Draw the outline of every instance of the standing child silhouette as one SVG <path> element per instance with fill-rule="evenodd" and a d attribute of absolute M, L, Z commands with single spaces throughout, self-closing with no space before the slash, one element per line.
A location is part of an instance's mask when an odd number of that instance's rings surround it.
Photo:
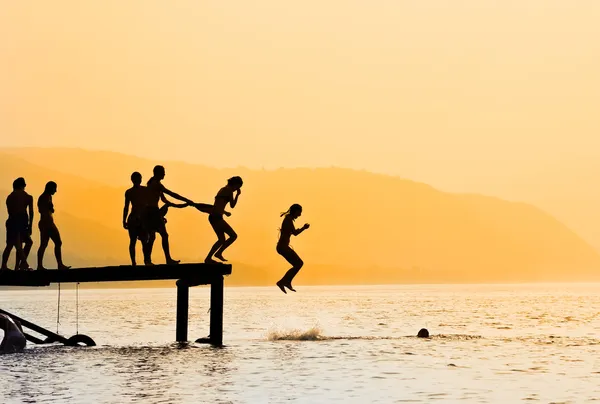
<path fill-rule="evenodd" d="M 225 210 L 227 203 L 233 208 L 236 206 L 241 190 L 243 183 L 242 179 L 238 175 L 228 179 L 227 185 L 219 190 L 215 197 L 215 201 L 211 212 L 208 219 L 216 234 L 218 239 L 212 247 L 205 260 L 206 263 L 216 263 L 213 256 L 222 261 L 227 261 L 222 254 L 237 238 L 237 234 L 229 224 L 225 220 L 222 215 L 229 215 Z M 228 234 L 228 238 L 224 237 Z"/>

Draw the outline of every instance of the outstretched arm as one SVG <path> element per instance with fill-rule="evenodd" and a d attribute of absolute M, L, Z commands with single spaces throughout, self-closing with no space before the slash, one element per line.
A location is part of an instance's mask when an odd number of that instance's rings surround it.
<path fill-rule="evenodd" d="M 186 202 L 187 203 L 183 203 L 177 204 L 172 202 L 166 199 L 163 194 L 163 196 L 161 198 L 162 200 L 167 206 L 177 208 L 184 208 L 188 206 L 190 206 L 190 204 Z"/>
<path fill-rule="evenodd" d="M 182 196 L 163 187 L 163 193 L 164 193 L 174 198 L 187 203 L 188 204 L 193 204 L 194 202 Z M 165 197 L 163 196 L 165 195 L 161 195 L 161 198 Z"/>
<path fill-rule="evenodd" d="M 127 218 L 129 210 L 130 201 L 129 197 L 127 193 L 125 193 L 125 202 L 123 212 L 123 226 L 126 230 L 127 228 Z"/>

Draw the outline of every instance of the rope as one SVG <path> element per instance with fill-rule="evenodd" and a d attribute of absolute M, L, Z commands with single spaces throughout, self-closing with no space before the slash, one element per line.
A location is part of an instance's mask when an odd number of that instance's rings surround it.
<path fill-rule="evenodd" d="M 59 334 L 60 315 L 60 302 L 61 292 L 60 281 L 58 284 L 58 294 L 57 313 L 57 324 L 56 333 Z"/>
<path fill-rule="evenodd" d="M 78 335 L 78 322 L 79 304 L 79 292 L 78 290 L 79 286 L 79 282 L 77 282 L 76 287 L 76 335 Z"/>

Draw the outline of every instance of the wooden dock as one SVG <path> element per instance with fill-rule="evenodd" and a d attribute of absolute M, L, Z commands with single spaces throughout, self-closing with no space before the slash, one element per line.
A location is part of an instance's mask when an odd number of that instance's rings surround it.
<path fill-rule="evenodd" d="M 188 264 L 144 266 L 114 266 L 104 267 L 74 268 L 62 270 L 24 271 L 0 271 L 0 286 L 44 287 L 54 283 L 114 282 L 121 281 L 177 280 L 177 301 L 176 340 L 180 342 L 186 342 L 188 330 L 189 287 L 200 285 L 211 285 L 210 312 L 210 336 L 206 338 L 200 338 L 196 342 L 206 342 L 216 346 L 222 346 L 223 324 L 223 300 L 224 276 L 232 274 L 232 266 L 228 264 L 216 264 L 190 263 Z"/>

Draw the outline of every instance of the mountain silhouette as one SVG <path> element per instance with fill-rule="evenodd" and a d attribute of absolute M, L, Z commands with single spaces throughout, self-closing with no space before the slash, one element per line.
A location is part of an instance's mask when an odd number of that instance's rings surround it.
<path fill-rule="evenodd" d="M 167 173 L 164 183 L 168 188 L 199 202 L 212 203 L 213 194 L 229 176 L 239 175 L 244 178 L 244 192 L 230 219 L 240 238 L 228 253 L 235 266 L 231 284 L 272 284 L 289 266 L 275 251 L 281 212 L 294 203 L 301 203 L 304 209 L 302 220 L 312 223 L 310 232 L 291 242 L 306 262 L 297 280 L 297 284 L 432 282 L 582 281 L 599 279 L 600 257 L 588 243 L 553 217 L 531 205 L 472 194 L 453 194 L 439 191 L 428 185 L 394 177 L 341 168 L 254 170 L 244 168 L 218 169 L 187 163 L 149 160 L 117 153 L 68 149 L 21 148 L 0 151 L 0 189 L 7 189 L 14 178 L 22 175 L 28 182 L 27 191 L 37 197 L 49 179 L 58 182 L 59 193 L 55 196 L 56 218 L 63 234 L 65 261 L 77 265 L 128 264 L 127 233 L 121 226 L 123 198 L 132 171 L 140 171 L 146 182 L 155 163 L 164 165 Z M 207 217 L 194 209 L 179 209 L 168 213 L 168 226 L 174 258 L 186 261 L 201 261 L 214 239 Z M 163 262 L 159 251 L 155 253 L 155 262 Z M 0 220 L 5 220 L 5 210 L 0 213 Z"/>

